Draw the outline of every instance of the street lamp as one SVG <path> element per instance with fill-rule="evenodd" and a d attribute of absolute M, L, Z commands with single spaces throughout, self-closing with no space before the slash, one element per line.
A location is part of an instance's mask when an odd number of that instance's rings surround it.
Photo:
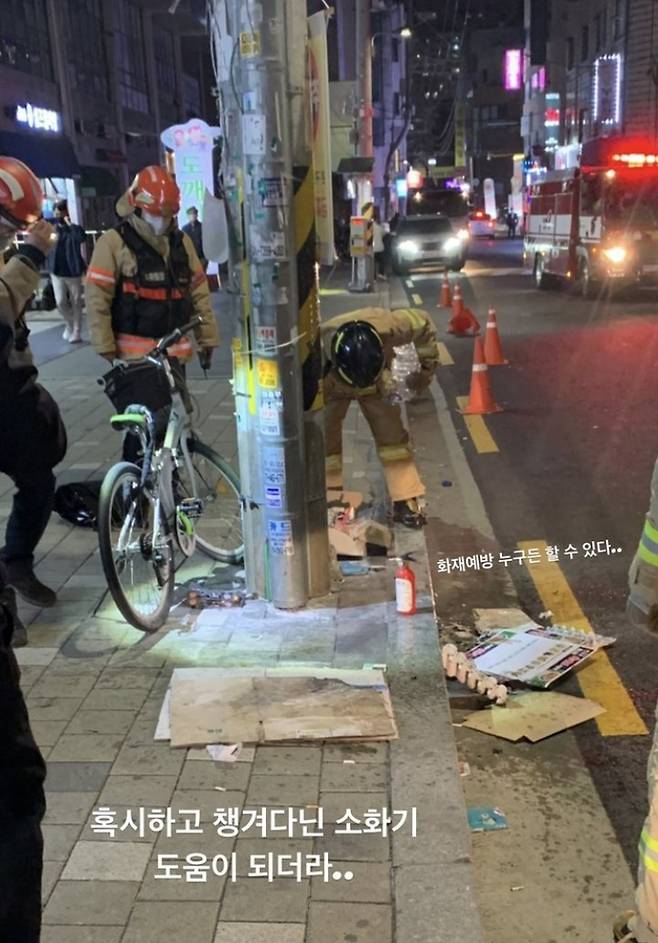
<path fill-rule="evenodd" d="M 388 31 L 383 31 L 377 32 L 371 35 L 371 48 L 374 53 L 375 47 L 375 38 L 382 36 L 398 36 L 403 39 L 410 39 L 413 35 L 412 29 L 407 25 Z"/>

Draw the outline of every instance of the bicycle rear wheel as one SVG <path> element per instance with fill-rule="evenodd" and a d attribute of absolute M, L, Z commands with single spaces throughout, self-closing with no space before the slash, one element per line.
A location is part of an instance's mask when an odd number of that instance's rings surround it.
<path fill-rule="evenodd" d="M 215 451 L 198 440 L 191 440 L 189 444 L 191 461 L 194 474 L 191 482 L 186 467 L 182 465 L 178 470 L 178 480 L 181 497 L 198 499 L 201 504 L 199 515 L 194 522 L 197 545 L 207 556 L 228 563 L 239 563 L 243 559 L 244 551 L 239 477 L 229 464 Z"/>
<path fill-rule="evenodd" d="M 103 482 L 99 499 L 98 528 L 100 554 L 109 589 L 120 612 L 131 625 L 146 632 L 154 632 L 166 622 L 172 600 L 175 574 L 173 545 L 168 523 L 160 504 L 155 497 L 140 487 L 141 473 L 137 466 L 127 463 L 119 463 L 109 470 Z"/>

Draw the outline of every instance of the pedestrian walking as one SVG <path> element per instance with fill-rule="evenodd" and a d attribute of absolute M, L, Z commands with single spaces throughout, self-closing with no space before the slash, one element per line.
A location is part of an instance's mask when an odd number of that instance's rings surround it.
<path fill-rule="evenodd" d="M 139 360 L 150 351 L 157 340 L 198 316 L 203 320 L 194 332 L 203 369 L 209 369 L 214 348 L 220 344 L 217 323 L 211 305 L 207 279 L 190 236 L 177 229 L 175 217 L 180 208 L 180 191 L 172 177 L 160 166 L 148 166 L 138 173 L 127 191 L 117 202 L 116 211 L 121 221 L 115 228 L 107 231 L 97 241 L 87 274 L 86 293 L 92 344 L 97 353 L 111 362 L 118 357 L 124 360 Z M 185 382 L 185 366 L 193 357 L 194 349 L 188 335 L 169 348 L 169 356 L 182 394 L 190 411 L 191 405 Z M 137 447 L 135 436 L 128 436 L 124 443 L 124 458 L 134 461 L 137 456 L 131 450 Z"/>
<path fill-rule="evenodd" d="M 516 232 L 518 225 L 519 219 L 518 215 L 514 212 L 510 210 L 507 214 L 506 219 L 507 226 L 508 230 L 508 238 L 513 239 L 516 237 Z"/>
<path fill-rule="evenodd" d="M 10 157 L 0 157 L 0 248 L 6 247 L 19 230 L 28 230 L 25 240 L 0 272 L 0 472 L 12 478 L 16 489 L 0 555 L 7 583 L 33 606 L 51 607 L 58 601 L 55 592 L 40 581 L 34 573 L 34 551 L 44 532 L 52 510 L 55 487 L 53 469 L 64 457 L 66 450 L 66 435 L 57 405 L 49 394 L 37 381 L 38 373 L 33 361 L 28 341 L 29 333 L 24 314 L 27 305 L 39 284 L 39 272 L 52 245 L 53 227 L 41 218 L 43 198 L 39 181 L 24 163 Z"/>
<path fill-rule="evenodd" d="M 375 272 L 377 277 L 383 279 L 387 278 L 386 271 L 386 261 L 384 235 L 384 230 L 382 225 L 379 220 L 379 214 L 376 210 L 373 225 L 373 250 L 375 262 Z"/>
<path fill-rule="evenodd" d="M 81 254 L 86 240 L 86 232 L 82 227 L 71 222 L 66 199 L 55 203 L 54 213 L 57 241 L 47 260 L 47 268 L 51 276 L 57 306 L 65 324 L 63 339 L 71 343 L 81 343 L 81 330 L 83 311 L 83 277 L 86 271 L 86 261 Z"/>
<path fill-rule="evenodd" d="M 205 258 L 203 250 L 203 227 L 198 218 L 198 211 L 196 207 L 192 206 L 187 211 L 188 223 L 181 230 L 189 236 L 193 244 L 204 271 L 206 271 L 208 266 L 208 260 Z"/>
<path fill-rule="evenodd" d="M 635 899 L 636 910 L 623 913 L 613 927 L 613 940 L 626 943 L 658 943 L 658 704 L 652 744 L 648 764 L 648 798 L 649 810 L 640 836 L 637 886 Z M 633 623 L 647 629 L 653 634 L 658 636 L 658 460 L 652 474 L 650 503 L 639 545 L 629 570 L 629 596 L 627 602 L 627 615 Z"/>
<path fill-rule="evenodd" d="M 357 401 L 370 426 L 385 473 L 395 521 L 412 528 L 422 527 L 426 522 L 423 510 L 425 489 L 415 465 L 408 433 L 402 421 L 400 405 L 392 399 L 395 386 L 390 370 L 396 347 L 414 343 L 420 362 L 420 370 L 406 378 L 407 387 L 418 395 L 430 385 L 439 362 L 435 329 L 427 313 L 421 309 L 407 308 L 392 311 L 371 307 L 335 317 L 320 326 L 327 359 L 324 387 L 325 401 L 325 437 L 327 488 L 339 488 L 343 486 L 342 425 L 352 401 Z"/>

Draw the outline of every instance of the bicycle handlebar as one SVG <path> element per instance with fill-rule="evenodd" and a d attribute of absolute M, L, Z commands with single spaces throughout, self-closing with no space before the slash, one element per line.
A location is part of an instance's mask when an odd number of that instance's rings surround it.
<path fill-rule="evenodd" d="M 186 334 L 195 327 L 199 326 L 202 322 L 202 318 L 198 316 L 189 322 L 176 329 L 161 339 L 153 349 L 147 356 L 157 356 L 161 355 L 171 346 L 181 339 L 184 334 Z"/>

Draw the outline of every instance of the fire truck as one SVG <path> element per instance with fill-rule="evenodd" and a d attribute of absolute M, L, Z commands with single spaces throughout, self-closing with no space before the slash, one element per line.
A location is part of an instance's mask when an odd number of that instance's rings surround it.
<path fill-rule="evenodd" d="M 594 139 L 583 144 L 579 168 L 549 172 L 530 186 L 523 261 L 532 271 L 537 288 L 544 289 L 557 284 L 574 284 L 585 299 L 592 297 L 604 288 L 612 289 L 637 284 L 658 285 L 658 142 L 643 138 L 610 137 Z"/>

